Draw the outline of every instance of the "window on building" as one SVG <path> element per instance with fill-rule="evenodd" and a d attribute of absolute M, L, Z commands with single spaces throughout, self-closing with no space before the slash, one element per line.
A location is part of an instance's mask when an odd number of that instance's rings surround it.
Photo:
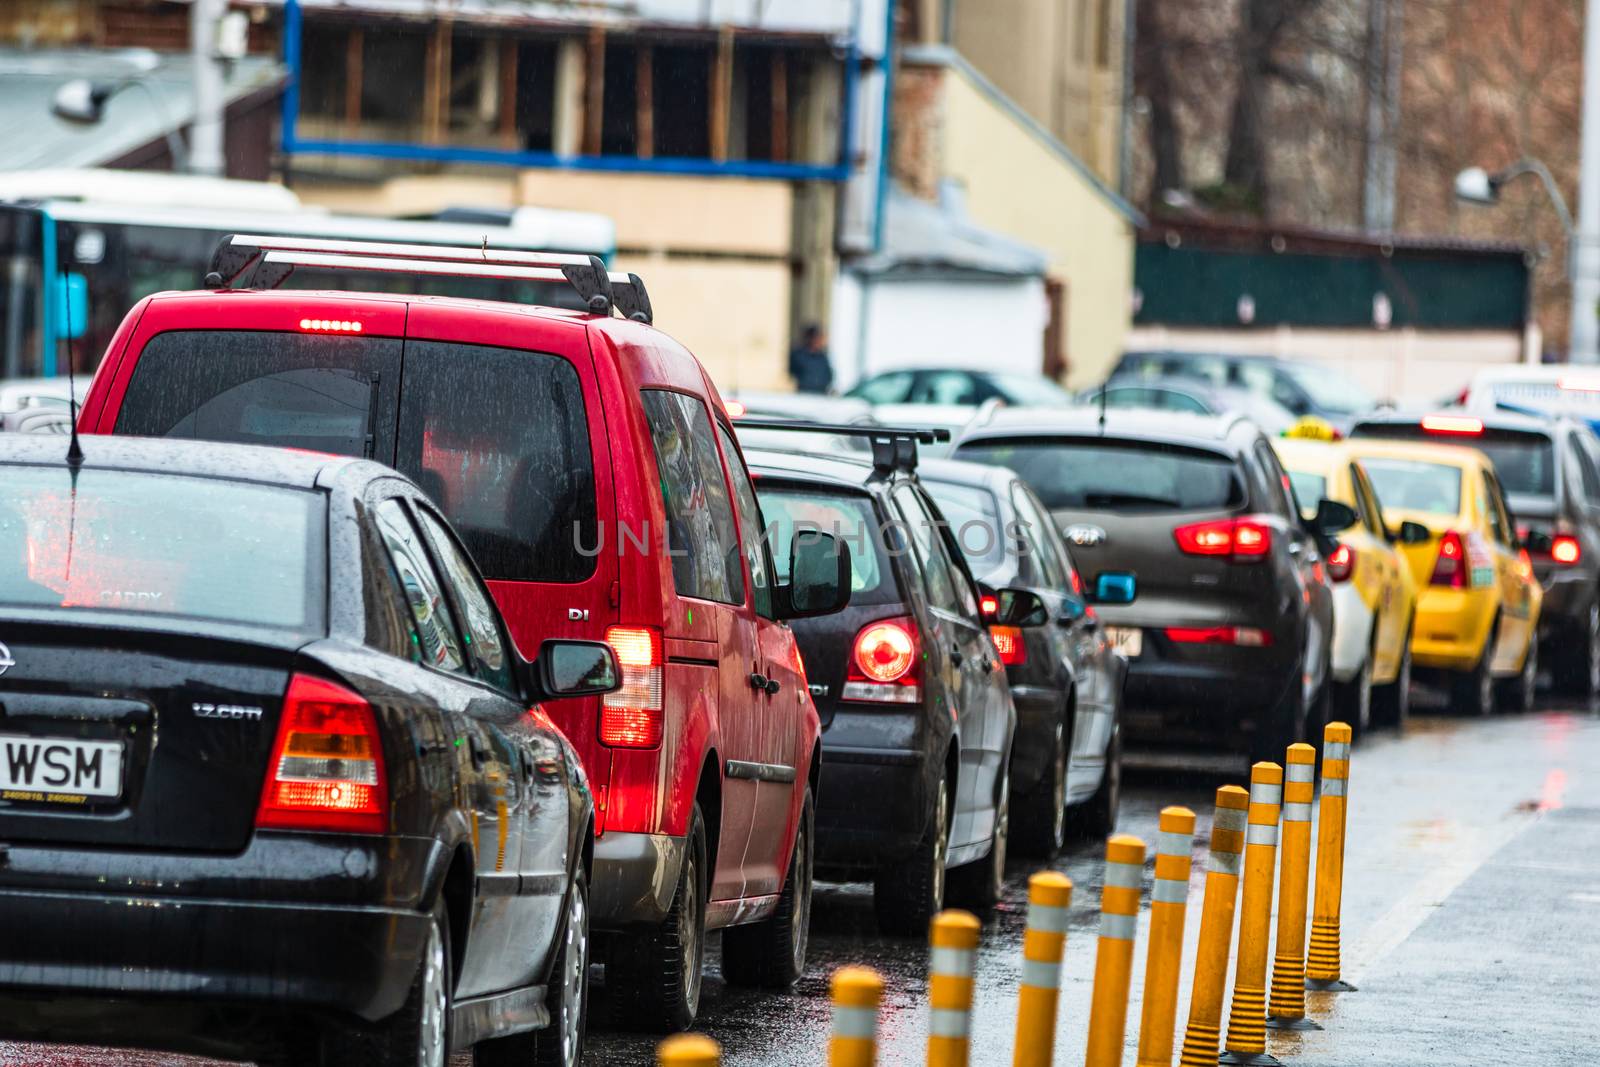
<path fill-rule="evenodd" d="M 601 122 L 601 153 L 607 155 L 634 155 L 638 150 L 639 70 L 641 50 L 629 44 L 608 44 L 605 51 L 604 76 L 604 99 L 606 103 Z"/>
<path fill-rule="evenodd" d="M 526 151 L 552 152 L 554 145 L 555 92 L 558 45 L 554 39 L 528 39 L 518 43 L 516 50 L 516 94 L 514 120 L 519 146 Z"/>
<path fill-rule="evenodd" d="M 654 156 L 704 158 L 710 156 L 710 80 L 713 50 L 707 46 L 655 47 L 653 56 L 654 76 L 653 108 L 654 112 Z"/>

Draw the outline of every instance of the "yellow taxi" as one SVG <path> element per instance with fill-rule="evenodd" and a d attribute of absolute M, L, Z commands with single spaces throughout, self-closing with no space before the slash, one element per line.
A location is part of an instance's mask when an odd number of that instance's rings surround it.
<path fill-rule="evenodd" d="M 1444 671 L 1451 684 L 1453 707 L 1470 714 L 1490 714 L 1498 702 L 1509 709 L 1526 710 L 1533 706 L 1537 669 L 1537 628 L 1543 595 L 1526 554 L 1518 545 L 1514 525 L 1491 461 L 1479 450 L 1459 446 L 1389 442 L 1356 438 L 1344 446 L 1366 474 L 1390 523 L 1403 522 L 1399 545 L 1417 583 L 1418 599 L 1411 649 L 1416 667 Z"/>
<path fill-rule="evenodd" d="M 1388 525 L 1375 490 L 1346 445 L 1299 432 L 1273 441 L 1306 519 L 1314 519 L 1319 501 L 1325 498 L 1351 507 L 1359 521 L 1338 535 L 1338 545 L 1325 559 L 1325 571 L 1334 595 L 1335 616 L 1331 666 L 1336 716 L 1361 733 L 1374 721 L 1403 724 L 1409 712 L 1412 629 L 1418 589 L 1410 566 L 1398 548 L 1398 533 Z"/>

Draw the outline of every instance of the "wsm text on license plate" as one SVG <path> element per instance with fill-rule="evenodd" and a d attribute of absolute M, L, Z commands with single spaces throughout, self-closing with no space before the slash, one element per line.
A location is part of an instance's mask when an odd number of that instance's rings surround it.
<path fill-rule="evenodd" d="M 25 792 L 115 798 L 121 795 L 122 742 L 0 735 L 0 792 Z"/>

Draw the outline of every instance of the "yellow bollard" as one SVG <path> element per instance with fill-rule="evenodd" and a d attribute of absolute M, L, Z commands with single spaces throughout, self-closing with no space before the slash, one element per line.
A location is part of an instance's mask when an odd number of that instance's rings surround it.
<path fill-rule="evenodd" d="M 931 923 L 930 994 L 930 1015 L 927 1060 L 928 1067 L 967 1067 L 969 1055 L 970 1018 L 973 999 L 975 959 L 981 925 L 973 914 L 958 910 L 945 910 L 935 916 Z"/>
<path fill-rule="evenodd" d="M 1283 768 L 1274 762 L 1257 762 L 1252 768 L 1235 978 L 1225 1049 L 1219 1062 L 1231 1064 L 1275 1064 L 1279 1062 L 1265 1053 L 1265 1033 L 1267 968 L 1271 937 L 1271 918 L 1279 810 L 1282 798 Z"/>
<path fill-rule="evenodd" d="M 1340 980 L 1340 930 L 1350 748 L 1352 728 L 1343 722 L 1332 722 L 1325 729 L 1317 855 L 1317 870 L 1307 967 L 1307 988 L 1322 991 L 1354 991 L 1354 987 Z"/>
<path fill-rule="evenodd" d="M 684 1033 L 667 1038 L 658 1045 L 657 1058 L 658 1067 L 717 1067 L 720 1063 L 720 1046 L 709 1037 L 696 1033 Z"/>
<path fill-rule="evenodd" d="M 1311 842 L 1311 820 L 1316 753 L 1312 745 L 1300 743 L 1289 746 L 1286 755 L 1279 876 L 1277 933 L 1267 1020 L 1269 1028 L 1288 1030 L 1319 1030 L 1323 1027 L 1306 1017 L 1305 972 L 1306 918 Z"/>
<path fill-rule="evenodd" d="M 1231 785 L 1218 788 L 1210 842 L 1210 852 L 1188 1021 L 1180 1061 L 1182 1067 L 1216 1067 L 1221 1036 L 1222 1011 L 1245 836 L 1249 793 L 1241 787 Z"/>
<path fill-rule="evenodd" d="M 867 967 L 847 966 L 836 971 L 831 979 L 832 1009 L 832 1032 L 829 1049 L 828 1067 L 873 1067 L 876 1060 L 876 1042 L 878 1013 L 884 988 L 883 978 L 875 971 Z"/>
<path fill-rule="evenodd" d="M 1023 947 L 1023 967 L 1019 998 L 1013 1067 L 1050 1067 L 1053 1061 L 1061 966 L 1066 938 L 1068 913 L 1073 885 L 1069 878 L 1057 872 L 1047 871 L 1034 874 L 1029 880 L 1029 903 Z"/>
<path fill-rule="evenodd" d="M 1189 878 L 1191 869 L 1195 813 L 1184 807 L 1166 807 L 1160 813 L 1154 883 L 1150 907 L 1150 926 L 1137 1061 L 1137 1067 L 1171 1067 Z"/>
<path fill-rule="evenodd" d="M 1134 944 L 1146 848 L 1142 839 L 1120 833 L 1108 839 L 1100 926 L 1085 1061 L 1085 1067 L 1119 1067 L 1122 1061 Z"/>

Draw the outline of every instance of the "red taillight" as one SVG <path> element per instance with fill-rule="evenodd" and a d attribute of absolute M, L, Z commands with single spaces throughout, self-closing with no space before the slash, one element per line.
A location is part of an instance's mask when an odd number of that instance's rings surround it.
<path fill-rule="evenodd" d="M 1164 631 L 1168 639 L 1176 643 L 1197 644 L 1222 644 L 1246 647 L 1265 647 L 1271 645 L 1271 635 L 1262 629 L 1251 627 L 1215 626 L 1194 628 L 1172 627 Z"/>
<path fill-rule="evenodd" d="M 258 828 L 384 833 L 388 826 L 388 802 L 385 766 L 373 707 L 361 695 L 328 680 L 295 674 L 289 684 L 256 818 Z"/>
<path fill-rule="evenodd" d="M 992 625 L 989 628 L 992 642 L 1002 663 L 1007 666 L 1024 665 L 1026 661 L 1026 647 L 1024 633 L 1020 627 Z"/>
<path fill-rule="evenodd" d="M 1340 542 L 1328 556 L 1326 561 L 1328 578 L 1334 582 L 1343 582 L 1349 580 L 1353 573 L 1356 560 L 1356 552 L 1346 544 Z"/>
<path fill-rule="evenodd" d="M 1460 589 L 1466 586 L 1467 571 L 1464 544 L 1459 534 L 1452 530 L 1441 535 L 1435 566 L 1430 579 L 1430 585 Z"/>
<path fill-rule="evenodd" d="M 1481 419 L 1475 417 L 1443 414 L 1424 416 L 1420 423 L 1424 431 L 1439 434 L 1470 435 L 1481 435 L 1484 431 L 1484 425 Z"/>
<path fill-rule="evenodd" d="M 1578 540 L 1571 535 L 1563 534 L 1556 536 L 1552 539 L 1550 553 L 1552 559 L 1557 563 L 1565 565 L 1570 565 L 1578 563 L 1581 557 L 1581 546 Z"/>
<path fill-rule="evenodd" d="M 1258 561 L 1269 553 L 1271 546 L 1271 528 L 1264 519 L 1252 517 L 1190 524 L 1178 527 L 1173 531 L 1178 547 L 1186 554 Z"/>
<path fill-rule="evenodd" d="M 603 697 L 599 725 L 599 737 L 602 743 L 612 747 L 651 748 L 660 744 L 663 730 L 664 692 L 662 640 L 660 632 L 652 628 L 612 626 L 605 631 L 605 640 L 612 649 L 620 666 L 621 686 Z"/>
<path fill-rule="evenodd" d="M 914 621 L 907 616 L 870 623 L 856 635 L 841 699 L 849 700 L 900 703 L 919 703 L 921 699 L 918 634 Z"/>
<path fill-rule="evenodd" d="M 985 595 L 980 598 L 980 611 L 983 617 L 988 618 L 994 617 L 998 611 L 998 597 L 990 595 Z"/>

